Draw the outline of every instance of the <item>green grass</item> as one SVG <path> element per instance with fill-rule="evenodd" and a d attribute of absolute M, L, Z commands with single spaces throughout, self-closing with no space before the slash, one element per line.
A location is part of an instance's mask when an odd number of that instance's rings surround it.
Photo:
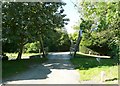
<path fill-rule="evenodd" d="M 101 80 L 100 75 L 101 77 L 101 72 L 104 71 L 106 75 L 105 77 L 106 81 L 105 83 L 110 83 L 115 80 L 118 79 L 118 70 L 117 61 L 114 59 L 106 58 L 102 58 L 100 63 L 98 62 L 97 62 L 96 58 L 91 56 L 79 54 L 77 54 L 76 57 L 71 59 L 71 61 L 75 66 L 75 68 L 79 71 L 80 75 L 80 79 L 81 81 L 94 80 L 99 81 Z"/>
<path fill-rule="evenodd" d="M 3 61 L 2 62 L 2 77 L 3 79 L 14 75 L 25 71 L 29 69 L 30 65 L 43 63 L 44 62 L 48 59 L 46 58 L 36 58 L 34 59 L 27 59 L 17 60 Z"/>
<path fill-rule="evenodd" d="M 18 53 L 4 53 L 10 58 L 17 58 Z M 40 55 L 40 53 L 23 53 L 22 56 L 23 57 L 35 55 Z"/>

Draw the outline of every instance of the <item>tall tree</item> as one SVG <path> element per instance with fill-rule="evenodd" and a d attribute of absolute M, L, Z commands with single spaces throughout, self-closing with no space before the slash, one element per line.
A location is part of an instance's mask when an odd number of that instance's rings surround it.
<path fill-rule="evenodd" d="M 119 38 L 120 32 L 119 25 L 120 21 L 119 14 L 120 16 L 119 7 L 120 2 L 109 2 L 111 1 L 105 2 L 94 2 L 88 1 L 90 2 L 83 1 L 79 4 L 81 9 L 82 10 L 78 9 L 79 10 L 81 15 L 84 20 L 84 21 L 81 22 L 82 27 L 79 27 L 85 31 L 85 33 L 83 35 L 82 43 L 83 45 L 88 47 L 95 51 L 97 51 L 99 53 L 105 54 L 113 56 L 117 53 L 118 53 L 118 48 L 120 40 Z M 91 21 L 90 23 L 86 23 L 90 21 Z M 91 23 L 91 26 L 88 25 Z M 86 27 L 89 26 L 88 28 Z"/>
<path fill-rule="evenodd" d="M 62 5 L 66 5 L 65 4 L 61 2 L 62 3 L 53 3 L 49 2 L 49 3 L 38 2 L 34 3 L 30 2 L 29 3 L 19 2 L 9 2 L 7 3 L 3 3 L 2 7 L 3 9 L 2 13 L 3 19 L 3 40 L 5 40 L 9 42 L 16 42 L 17 45 L 18 43 L 19 49 L 18 47 L 19 51 L 17 59 L 21 59 L 23 48 L 23 47 L 26 43 L 34 41 L 39 40 L 42 48 L 43 53 L 44 55 L 44 46 L 42 40 L 44 33 L 50 30 L 55 28 L 56 27 L 63 27 L 66 22 L 69 19 L 64 19 L 65 15 L 63 14 L 62 14 L 64 10 L 62 9 Z M 59 11 L 57 10 L 60 9 Z"/>

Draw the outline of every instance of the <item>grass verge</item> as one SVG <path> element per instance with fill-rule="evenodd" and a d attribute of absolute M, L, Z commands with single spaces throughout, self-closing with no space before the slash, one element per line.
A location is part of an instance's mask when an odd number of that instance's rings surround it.
<path fill-rule="evenodd" d="M 80 75 L 80 80 L 82 81 L 86 81 L 90 80 L 95 81 L 100 81 L 101 79 L 101 74 L 103 70 L 105 74 L 104 79 L 105 77 L 105 83 L 112 83 L 112 84 L 115 82 L 112 82 L 118 79 L 118 71 L 117 60 L 108 58 L 101 58 L 100 60 L 100 64 L 96 59 L 96 57 L 89 56 L 87 55 L 77 54 L 76 57 L 71 59 L 71 61 L 75 66 L 75 68 L 79 71 Z M 115 83 L 117 83 L 116 81 Z"/>
<path fill-rule="evenodd" d="M 7 57 L 8 56 L 9 58 L 13 58 L 16 59 L 18 54 L 19 53 L 5 53 Z M 24 53 L 23 52 L 22 57 L 27 57 L 35 55 L 40 55 L 40 53 Z"/>
<path fill-rule="evenodd" d="M 30 65 L 43 63 L 43 62 L 47 61 L 47 58 L 36 58 L 34 59 L 28 59 L 14 60 L 6 61 L 2 61 L 2 77 L 3 79 L 14 75 L 25 71 L 28 70 Z"/>

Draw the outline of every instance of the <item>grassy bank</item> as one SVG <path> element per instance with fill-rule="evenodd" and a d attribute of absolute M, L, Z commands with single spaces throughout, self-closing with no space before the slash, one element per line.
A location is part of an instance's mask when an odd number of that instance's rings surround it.
<path fill-rule="evenodd" d="M 35 64 L 39 64 L 44 62 L 48 59 L 46 58 L 37 58 L 33 59 L 27 59 L 17 60 L 3 61 L 2 64 L 2 77 L 3 79 L 14 75 L 22 72 L 28 70 L 31 65 Z"/>
<path fill-rule="evenodd" d="M 18 54 L 19 53 L 5 53 L 9 58 L 13 58 L 16 59 Z M 40 53 L 24 53 L 23 52 L 22 57 L 27 57 L 35 55 L 40 55 Z"/>
<path fill-rule="evenodd" d="M 71 61 L 75 66 L 75 68 L 79 71 L 80 75 L 80 80 L 83 81 L 93 80 L 94 81 L 100 81 L 101 79 L 101 74 L 104 70 L 105 76 L 104 75 L 105 80 L 105 83 L 114 83 L 114 80 L 115 82 L 118 78 L 118 70 L 117 61 L 115 59 L 105 58 L 100 59 L 100 64 L 96 59 L 96 57 L 86 55 L 78 54 L 77 53 L 76 57 L 71 59 Z"/>

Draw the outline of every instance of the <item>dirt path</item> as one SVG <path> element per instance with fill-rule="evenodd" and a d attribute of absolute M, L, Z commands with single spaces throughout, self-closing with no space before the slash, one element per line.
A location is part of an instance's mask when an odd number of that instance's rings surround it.
<path fill-rule="evenodd" d="M 16 75 L 16 76 L 9 78 L 5 80 L 4 79 L 6 85 L 7 84 L 77 84 L 81 83 L 79 81 L 79 74 L 74 68 L 74 67 L 69 60 L 71 58 L 69 54 L 67 53 L 52 53 L 48 55 L 49 59 L 48 62 L 38 65 L 32 65 L 30 69 L 27 71 L 23 73 L 19 74 Z"/>

